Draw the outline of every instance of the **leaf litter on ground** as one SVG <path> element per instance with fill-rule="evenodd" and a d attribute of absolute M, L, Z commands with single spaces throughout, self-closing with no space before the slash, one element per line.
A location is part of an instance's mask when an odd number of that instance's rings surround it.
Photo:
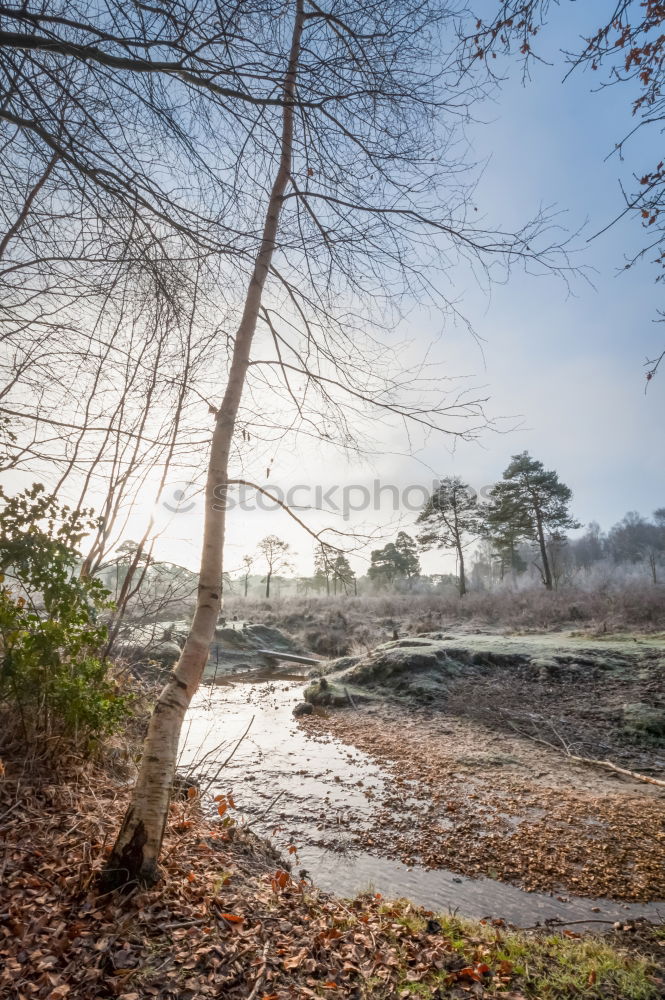
<path fill-rule="evenodd" d="M 408 865 L 449 870 L 472 877 L 486 876 L 533 891 L 556 892 L 629 901 L 665 900 L 665 792 L 625 781 L 609 773 L 598 775 L 566 761 L 565 757 L 514 734 L 500 734 L 477 722 L 411 707 L 385 704 L 366 710 L 341 709 L 323 716 L 308 716 L 297 721 L 310 735 L 325 739 L 331 736 L 368 754 L 390 775 L 390 791 L 373 808 L 371 824 L 353 830 L 359 845 L 373 852 L 396 858 Z"/>
<path fill-rule="evenodd" d="M 18 1000 L 194 1000 L 222 997 L 229 1000 L 301 1000 L 323 997 L 502 997 L 506 1000 L 566 1000 L 581 997 L 591 1000 L 655 1000 L 663 986 L 655 962 L 593 938 L 592 942 L 510 932 L 501 921 L 484 925 L 424 911 L 405 900 L 387 901 L 372 893 L 346 901 L 297 879 L 272 848 L 228 817 L 210 822 L 194 796 L 172 804 L 165 841 L 162 881 L 154 888 L 98 897 L 94 878 L 103 865 L 125 804 L 127 787 L 102 771 L 85 769 L 58 781 L 26 776 L 10 765 L 0 784 L 2 829 L 0 907 L 0 996 Z"/>

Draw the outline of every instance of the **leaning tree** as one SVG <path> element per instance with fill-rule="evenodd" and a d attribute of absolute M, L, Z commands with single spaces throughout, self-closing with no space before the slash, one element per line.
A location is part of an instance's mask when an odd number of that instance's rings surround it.
<path fill-rule="evenodd" d="M 478 91 L 455 87 L 456 70 L 445 54 L 457 31 L 457 14 L 441 0 L 373 0 L 360 6 L 345 0 L 261 0 L 222 7 L 213 0 L 156 7 L 79 0 L 66 5 L 1 7 L 0 45 L 17 79 L 0 119 L 52 152 L 85 190 L 119 207 L 141 237 L 136 247 L 124 239 L 122 261 L 135 255 L 140 274 L 158 274 L 159 296 L 168 291 L 176 304 L 181 286 L 198 302 L 193 321 L 212 332 L 206 370 L 217 386 L 204 400 L 206 419 L 213 418 L 206 482 L 202 552 L 196 612 L 182 654 L 153 711 L 136 785 L 106 869 L 107 884 L 154 881 L 167 817 L 182 721 L 203 674 L 220 608 L 225 534 L 231 484 L 252 482 L 235 471 L 244 455 L 260 453 L 289 429 L 343 447 L 353 446 L 370 410 L 421 429 L 470 438 L 484 423 L 480 399 L 441 380 L 421 365 L 410 367 L 389 334 L 408 307 L 456 309 L 443 293 L 445 272 L 462 259 L 490 270 L 519 263 L 546 271 L 568 268 L 558 235 L 540 214 L 513 233 L 486 224 L 469 203 L 469 173 L 460 131 Z M 83 104 L 81 130 L 53 121 L 38 103 L 35 73 L 47 84 L 81 76 L 96 98 Z M 133 126 L 133 111 L 141 111 L 143 128 Z M 77 94 L 76 78 L 65 98 Z"/>
<path fill-rule="evenodd" d="M 237 327 L 230 335 L 230 361 L 211 439 L 198 600 L 192 627 L 179 661 L 155 707 L 135 788 L 107 868 L 108 882 L 152 881 L 156 876 L 183 718 L 202 676 L 220 608 L 226 512 L 236 436 L 266 424 L 275 426 L 275 414 L 290 404 L 303 431 L 344 445 L 354 440 L 356 425 L 370 407 L 428 429 L 470 437 L 483 422 L 479 401 L 463 392 L 440 397 L 421 372 L 389 371 L 393 358 L 385 332 L 399 320 L 401 302 L 423 301 L 443 309 L 448 305 L 436 281 L 441 269 L 463 256 L 488 268 L 520 262 L 546 270 L 569 266 L 545 220 L 538 216 L 518 232 L 498 232 L 474 222 L 455 146 L 469 93 L 451 96 L 441 46 L 453 26 L 451 13 L 442 3 L 400 0 L 362 5 L 336 0 L 324 7 L 311 0 L 290 0 L 278 6 L 260 2 L 234 10 L 229 59 L 250 98 L 229 99 L 228 110 L 216 106 L 219 132 L 230 140 L 236 136 L 229 212 L 245 240 L 236 267 L 249 261 Z M 251 422 L 242 403 L 244 391 L 251 397 Z"/>

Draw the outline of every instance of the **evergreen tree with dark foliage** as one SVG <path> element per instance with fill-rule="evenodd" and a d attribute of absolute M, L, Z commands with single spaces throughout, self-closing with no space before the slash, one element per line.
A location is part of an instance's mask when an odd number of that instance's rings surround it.
<path fill-rule="evenodd" d="M 391 542 L 381 549 L 371 550 L 371 562 L 367 574 L 369 579 L 381 587 L 386 586 L 391 587 L 399 573 L 401 558 L 395 544 Z"/>
<path fill-rule="evenodd" d="M 488 502 L 480 508 L 482 517 L 481 534 L 490 542 L 493 556 L 499 561 L 500 579 L 504 578 L 507 569 L 513 577 L 526 569 L 526 564 L 519 551 L 519 544 L 529 534 L 530 524 L 528 516 L 521 505 L 516 503 L 510 483 L 499 482 L 493 488 Z"/>
<path fill-rule="evenodd" d="M 400 557 L 400 572 L 409 582 L 420 575 L 420 563 L 418 555 L 417 544 L 413 538 L 405 532 L 400 531 L 397 536 L 395 542 L 395 547 Z"/>
<path fill-rule="evenodd" d="M 400 531 L 394 542 L 389 543 L 381 549 L 373 550 L 371 554 L 371 564 L 368 570 L 368 577 L 377 585 L 391 587 L 398 579 L 405 579 L 409 582 L 420 574 L 420 566 L 416 544 L 407 533 Z"/>
<path fill-rule="evenodd" d="M 515 518 L 515 524 L 521 524 L 524 538 L 537 543 L 541 561 L 539 568 L 544 585 L 549 590 L 553 590 L 553 577 L 547 545 L 548 541 L 560 541 L 563 530 L 578 528 L 580 524 L 570 515 L 569 506 L 573 495 L 569 487 L 562 483 L 554 470 L 545 470 L 543 463 L 533 458 L 525 451 L 513 457 L 503 476 L 503 480 L 490 493 L 490 503 L 498 503 L 498 509 L 504 511 L 506 518 Z"/>
<path fill-rule="evenodd" d="M 348 595 L 350 588 L 356 589 L 355 574 L 346 556 L 342 553 L 337 553 L 332 564 L 332 573 L 334 593 L 338 594 L 338 587 L 343 589 L 344 593 Z"/>

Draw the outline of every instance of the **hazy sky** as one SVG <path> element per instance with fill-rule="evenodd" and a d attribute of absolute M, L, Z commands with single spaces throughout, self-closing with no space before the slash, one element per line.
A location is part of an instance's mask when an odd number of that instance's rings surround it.
<path fill-rule="evenodd" d="M 475 200 L 490 223 L 508 226 L 530 218 L 540 205 L 557 206 L 564 226 L 572 232 L 584 226 L 574 263 L 588 268 L 592 284 L 574 278 L 569 289 L 558 279 L 526 276 L 516 271 L 508 283 L 493 287 L 489 298 L 462 268 L 450 275 L 450 289 L 482 340 L 482 352 L 463 326 L 449 326 L 436 343 L 434 356 L 451 375 L 470 375 L 489 397 L 488 415 L 513 418 L 499 425 L 505 433 L 486 431 L 476 444 L 459 443 L 452 454 L 449 441 L 432 437 L 413 457 L 407 457 L 405 439 L 386 428 L 382 439 L 386 454 L 350 464 L 338 456 L 304 444 L 293 454 L 281 449 L 272 481 L 285 490 L 294 484 L 370 484 L 376 479 L 403 487 L 431 483 L 434 474 L 459 474 L 477 488 L 497 480 L 512 454 L 526 449 L 560 474 L 574 492 L 574 513 L 583 523 L 595 519 L 607 528 L 631 508 L 647 514 L 665 503 L 665 371 L 644 395 L 644 359 L 659 354 L 665 339 L 665 324 L 654 323 L 664 287 L 655 283 L 656 266 L 645 264 L 621 273 L 624 258 L 639 248 L 644 234 L 632 216 L 589 243 L 586 239 L 607 225 L 621 207 L 620 177 L 630 189 L 631 171 L 639 175 L 657 163 L 654 131 L 632 140 L 622 164 L 616 156 L 604 159 L 632 125 L 628 88 L 621 86 L 590 93 L 603 79 L 597 74 L 577 73 L 562 84 L 565 69 L 557 47 L 574 47 L 576 37 L 595 26 L 591 5 L 567 4 L 552 11 L 552 24 L 543 34 L 541 49 L 556 65 L 534 65 L 531 82 L 523 87 L 518 64 L 505 64 L 512 74 L 495 100 L 486 102 L 477 112 L 483 121 L 472 129 L 475 156 L 487 164 Z M 312 541 L 283 514 L 234 511 L 230 518 L 228 568 L 233 570 L 261 536 L 272 531 L 289 540 L 297 552 L 297 572 L 312 573 Z M 157 555 L 196 567 L 202 503 L 194 500 L 190 511 L 167 516 Z M 415 315 L 402 332 L 413 341 L 413 358 L 422 354 L 436 329 Z M 390 523 L 384 541 L 393 536 L 397 516 L 389 506 L 355 515 L 370 529 Z M 303 513 L 313 526 L 345 526 L 342 517 Z M 450 563 L 435 553 L 423 560 L 428 571 L 450 568 Z M 402 510 L 402 524 L 408 531 L 416 515 Z M 359 573 L 364 572 L 368 560 L 351 559 Z"/>

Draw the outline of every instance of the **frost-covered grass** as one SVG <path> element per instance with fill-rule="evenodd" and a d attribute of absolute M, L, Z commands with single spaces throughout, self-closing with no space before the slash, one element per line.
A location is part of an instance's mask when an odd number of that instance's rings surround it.
<path fill-rule="evenodd" d="M 267 601 L 229 597 L 225 605 L 227 615 L 276 625 L 294 635 L 308 648 L 321 655 L 333 657 L 366 652 L 377 644 L 391 639 L 396 630 L 400 636 L 454 628 L 488 628 L 542 631 L 570 628 L 601 635 L 625 631 L 654 633 L 665 629 L 665 586 L 632 581 L 616 587 L 606 584 L 592 591 L 581 587 L 570 587 L 550 593 L 541 586 L 517 590 L 506 587 L 490 591 L 469 593 L 462 599 L 453 595 L 389 594 L 355 597 L 334 597 L 284 598 Z"/>

